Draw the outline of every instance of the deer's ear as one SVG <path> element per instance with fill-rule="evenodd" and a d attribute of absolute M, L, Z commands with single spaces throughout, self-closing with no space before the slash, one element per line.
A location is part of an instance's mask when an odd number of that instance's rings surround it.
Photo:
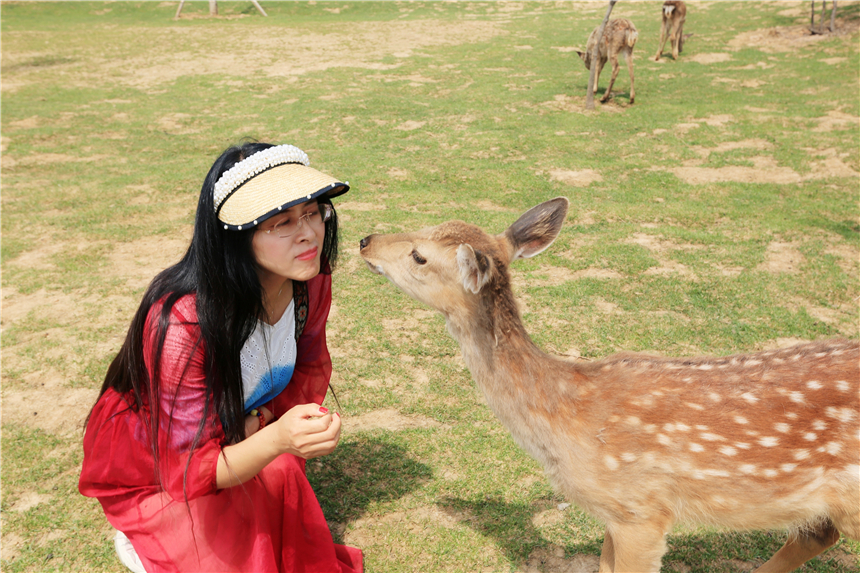
<path fill-rule="evenodd" d="M 509 244 L 511 251 L 511 260 L 533 257 L 549 247 L 557 237 L 563 225 L 569 205 L 569 200 L 565 197 L 557 197 L 534 207 L 525 213 L 505 231 L 504 236 Z"/>
<path fill-rule="evenodd" d="M 461 244 L 457 250 L 456 258 L 461 279 L 465 289 L 475 294 L 479 293 L 482 287 L 489 281 L 493 268 L 492 262 L 483 252 L 474 250 L 469 244 Z"/>

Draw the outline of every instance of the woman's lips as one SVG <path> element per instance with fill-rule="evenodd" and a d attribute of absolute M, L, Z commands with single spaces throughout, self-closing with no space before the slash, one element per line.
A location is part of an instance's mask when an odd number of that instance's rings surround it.
<path fill-rule="evenodd" d="M 315 246 L 314 248 L 308 250 L 295 257 L 299 260 L 305 261 L 314 259 L 316 257 L 318 250 Z"/>

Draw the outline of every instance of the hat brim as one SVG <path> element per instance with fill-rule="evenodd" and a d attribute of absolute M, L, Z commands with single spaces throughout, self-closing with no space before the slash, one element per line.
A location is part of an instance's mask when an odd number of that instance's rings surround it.
<path fill-rule="evenodd" d="M 301 164 L 291 163 L 277 165 L 258 174 L 235 189 L 221 204 L 217 216 L 227 230 L 241 230 L 251 228 L 273 216 L 293 206 L 315 199 L 336 197 L 349 191 L 349 185 L 321 172 Z"/>

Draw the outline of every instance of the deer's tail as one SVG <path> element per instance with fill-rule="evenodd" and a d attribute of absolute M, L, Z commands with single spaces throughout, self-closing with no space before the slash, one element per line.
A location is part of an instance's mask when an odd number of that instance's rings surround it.
<path fill-rule="evenodd" d="M 632 49 L 635 45 L 635 44 L 638 39 L 638 31 L 635 29 L 630 29 L 627 33 L 627 45 Z"/>

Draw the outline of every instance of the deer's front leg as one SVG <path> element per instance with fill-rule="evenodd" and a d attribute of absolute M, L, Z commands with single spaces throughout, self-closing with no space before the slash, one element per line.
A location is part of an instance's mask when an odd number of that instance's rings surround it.
<path fill-rule="evenodd" d="M 754 573 L 772 573 L 792 571 L 813 557 L 821 553 L 839 541 L 840 533 L 829 520 L 812 530 L 806 530 L 795 535 L 791 535 L 783 547 L 765 563 L 759 568 Z"/>
<path fill-rule="evenodd" d="M 613 543 L 611 534 L 608 527 L 605 532 L 605 535 L 599 562 L 599 573 L 614 573 L 615 556 Z"/>
<path fill-rule="evenodd" d="M 614 573 L 659 573 L 661 566 L 662 557 L 667 548 L 665 538 L 669 525 L 656 522 L 641 522 L 633 524 L 610 524 L 607 529 L 611 531 L 611 536 L 614 552 Z"/>
<path fill-rule="evenodd" d="M 668 37 L 668 33 L 667 22 L 664 20 L 661 25 L 660 40 L 658 51 L 655 57 L 655 61 L 657 61 L 661 58 L 663 49 L 665 44 Z"/>

